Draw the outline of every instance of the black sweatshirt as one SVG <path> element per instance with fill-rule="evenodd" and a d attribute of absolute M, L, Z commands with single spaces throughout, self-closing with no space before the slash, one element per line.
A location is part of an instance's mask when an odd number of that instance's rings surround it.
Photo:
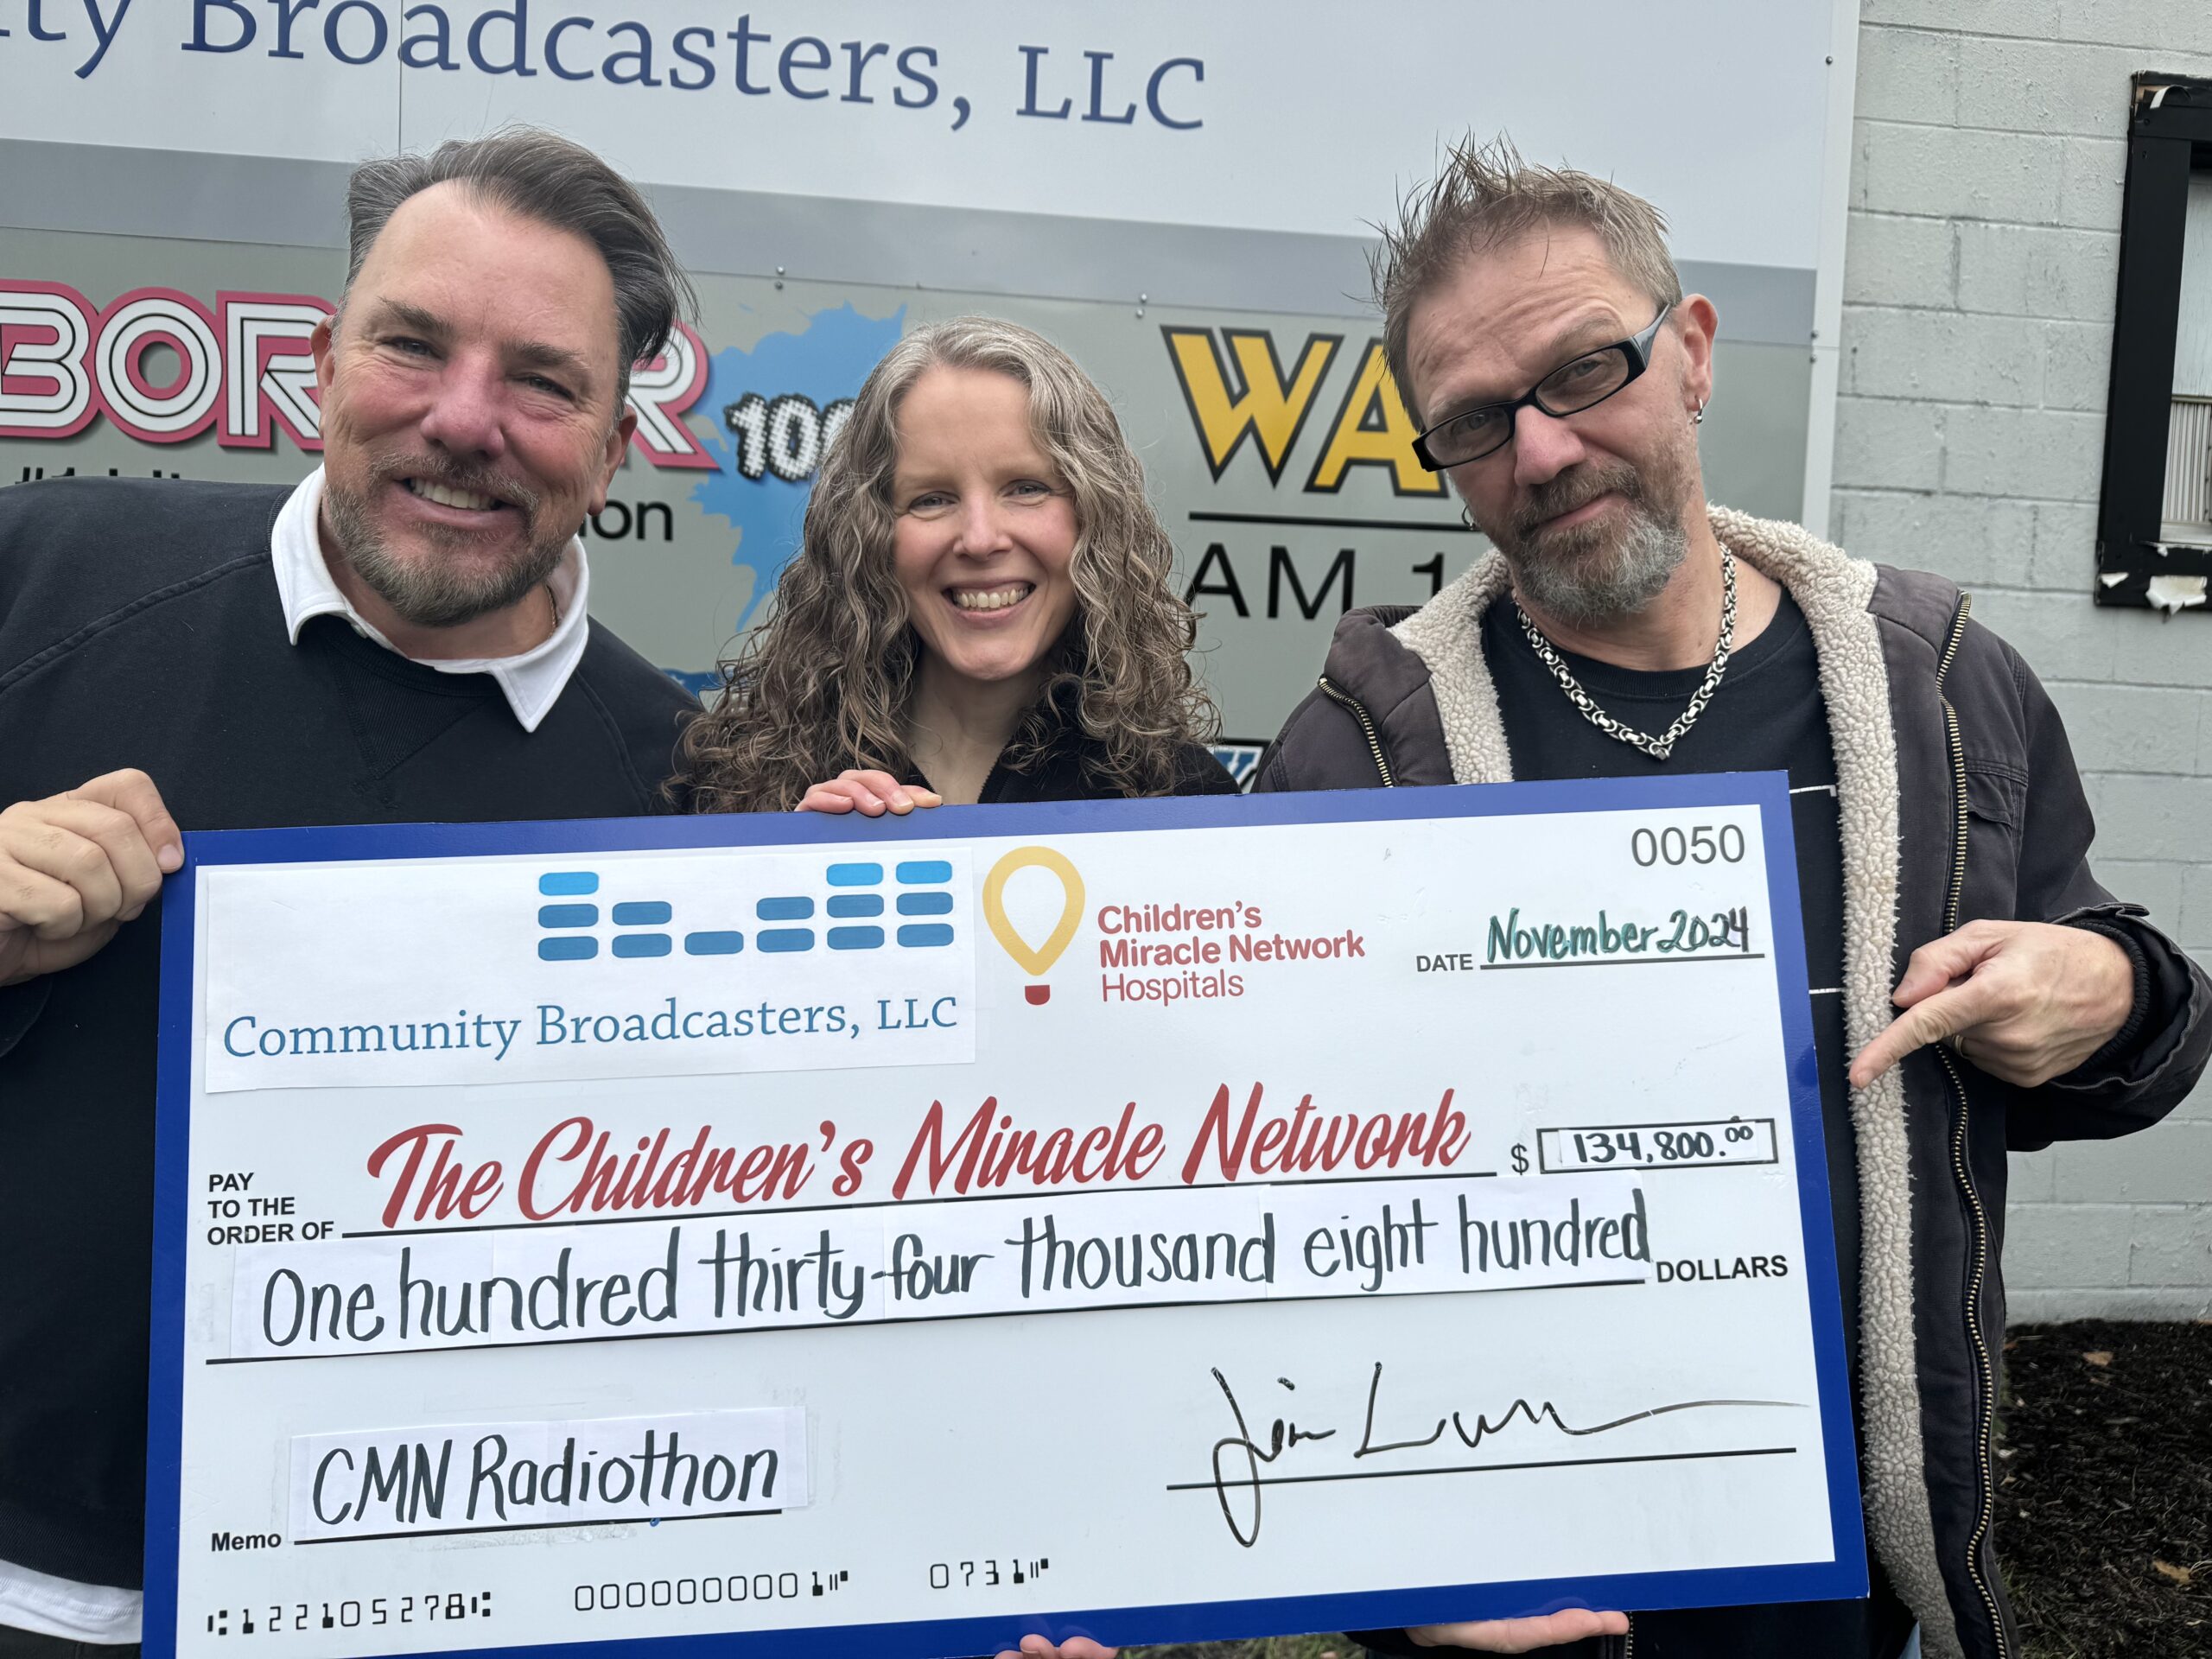
<path fill-rule="evenodd" d="M 491 677 L 438 672 L 375 644 L 335 615 L 314 618 L 290 644 L 271 563 L 271 525 L 290 492 L 283 486 L 60 479 L 0 490 L 0 805 L 49 796 L 126 766 L 146 770 L 184 830 L 440 821 L 475 822 L 634 816 L 667 810 L 660 793 L 690 696 L 597 624 L 568 686 L 534 733 L 525 732 Z M 134 1587 L 141 1582 L 159 942 L 158 905 L 83 964 L 0 992 L 0 1560 L 79 1582 Z"/>
<path fill-rule="evenodd" d="M 977 804 L 1022 804 L 1121 798 L 1119 793 L 1103 786 L 1084 773 L 1084 760 L 1093 748 L 1089 740 L 1069 729 L 1024 772 L 1008 766 L 1003 754 L 994 765 L 978 797 Z M 1174 776 L 1166 794 L 1177 797 L 1240 792 L 1236 779 L 1205 745 L 1186 741 L 1177 750 Z M 909 767 L 905 783 L 937 791 L 918 767 Z"/>

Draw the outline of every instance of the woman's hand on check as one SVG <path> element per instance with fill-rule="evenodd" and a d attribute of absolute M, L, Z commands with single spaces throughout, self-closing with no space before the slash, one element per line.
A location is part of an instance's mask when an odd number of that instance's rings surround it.
<path fill-rule="evenodd" d="M 889 772 L 875 770 L 847 770 L 836 779 L 811 786 L 796 810 L 841 814 L 856 810 L 871 817 L 887 812 L 903 816 L 918 807 L 933 807 L 942 804 L 942 798 L 925 787 L 905 785 Z M 1089 1659 L 1089 1656 L 1070 1656 L 1070 1659 Z"/>
<path fill-rule="evenodd" d="M 1576 1609 L 1541 1617 L 1432 1625 L 1408 1630 L 1411 1641 L 1423 1647 L 1454 1647 L 1483 1652 L 1516 1654 L 1532 1652 L 1598 1636 L 1620 1636 L 1630 1630 L 1628 1616 L 1619 1612 L 1601 1612 Z"/>
<path fill-rule="evenodd" d="M 1040 1634 L 1023 1637 L 1018 1649 L 1001 1650 L 996 1659 L 1115 1659 L 1119 1649 L 1099 1643 L 1088 1638 L 1076 1637 L 1057 1645 Z"/>

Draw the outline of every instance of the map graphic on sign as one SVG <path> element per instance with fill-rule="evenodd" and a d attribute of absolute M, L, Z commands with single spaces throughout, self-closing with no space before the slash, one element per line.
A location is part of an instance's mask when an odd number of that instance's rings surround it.
<path fill-rule="evenodd" d="M 798 548 L 804 507 L 820 457 L 869 371 L 902 334 L 906 308 L 882 320 L 868 318 L 849 303 L 814 313 L 802 330 L 767 334 L 750 349 L 732 347 L 713 354 L 708 384 L 697 406 L 712 424 L 704 439 L 720 466 L 695 486 L 691 499 L 706 513 L 723 518 L 739 531 L 731 563 L 751 575 L 752 588 L 737 617 L 740 628 L 749 623 Z"/>

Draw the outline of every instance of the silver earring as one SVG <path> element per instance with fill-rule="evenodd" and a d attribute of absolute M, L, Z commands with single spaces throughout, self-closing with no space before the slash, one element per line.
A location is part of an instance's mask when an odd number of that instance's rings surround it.
<path fill-rule="evenodd" d="M 1701 425 L 1705 417 L 1706 400 L 1700 400 L 1693 414 L 1693 425 Z"/>
<path fill-rule="evenodd" d="M 1460 514 L 1463 524 L 1468 531 L 1472 531 L 1477 529 L 1471 518 L 1470 511 L 1464 504 Z"/>

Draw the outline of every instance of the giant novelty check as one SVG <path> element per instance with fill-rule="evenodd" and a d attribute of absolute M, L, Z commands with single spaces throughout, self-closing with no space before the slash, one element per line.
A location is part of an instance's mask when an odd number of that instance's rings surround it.
<path fill-rule="evenodd" d="M 1134 1643 L 1394 1625 L 1582 1605 L 1637 1608 L 1863 1595 L 1866 1583 L 1785 780 L 1767 775 L 934 811 L 891 822 L 773 817 L 198 834 L 168 895 L 146 1631 L 157 1656 L 372 1656 L 687 1638 L 791 1654 L 986 1653 L 1033 1631 Z"/>

